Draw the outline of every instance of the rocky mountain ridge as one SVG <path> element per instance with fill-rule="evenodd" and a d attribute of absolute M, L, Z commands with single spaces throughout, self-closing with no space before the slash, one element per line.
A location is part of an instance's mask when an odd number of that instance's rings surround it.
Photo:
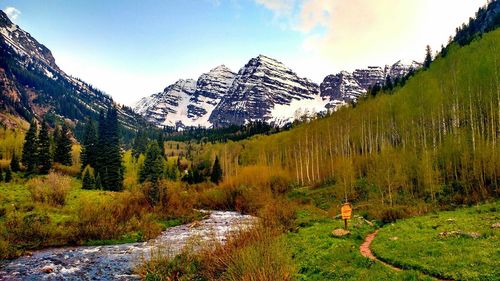
<path fill-rule="evenodd" d="M 351 73 L 344 71 L 334 75 L 328 75 L 320 85 L 313 82 L 306 78 L 299 77 L 289 68 L 275 59 L 262 55 L 253 58 L 235 74 L 224 65 L 214 68 L 209 72 L 200 76 L 197 81 L 191 79 L 185 80 L 180 80 L 169 86 L 162 92 L 143 98 L 134 106 L 134 110 L 158 126 L 165 126 L 179 128 L 192 126 L 211 127 L 222 127 L 235 124 L 240 125 L 253 121 L 263 121 L 280 126 L 299 118 L 316 114 L 329 110 L 333 110 L 352 102 L 356 102 L 358 98 L 366 94 L 369 88 L 375 85 L 383 85 L 388 79 L 395 80 L 401 78 L 410 72 L 420 67 L 419 63 L 414 62 L 408 65 L 403 64 L 399 61 L 393 64 L 382 67 L 371 66 L 365 69 L 358 69 Z"/>

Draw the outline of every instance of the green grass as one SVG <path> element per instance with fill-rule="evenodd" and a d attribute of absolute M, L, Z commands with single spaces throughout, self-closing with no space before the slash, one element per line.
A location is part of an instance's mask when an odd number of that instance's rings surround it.
<path fill-rule="evenodd" d="M 500 202 L 495 202 L 474 207 L 461 209 L 454 211 L 441 212 L 413 218 L 388 225 L 382 228 L 372 244 L 372 249 L 377 256 L 393 264 L 406 268 L 416 269 L 437 276 L 459 280 L 500 280 L 500 228 L 492 229 L 491 225 L 500 221 Z M 466 235 L 450 235 L 442 238 L 439 234 L 446 231 L 460 231 Z M 467 233 L 480 233 L 481 238 L 470 238 Z"/>
<path fill-rule="evenodd" d="M 332 230 L 343 227 L 343 221 L 329 218 L 320 211 L 312 209 L 298 211 L 298 224 L 302 226 L 297 232 L 286 234 L 287 242 L 297 268 L 298 274 L 294 277 L 298 280 L 432 280 L 415 271 L 397 272 L 377 262 L 372 261 L 362 256 L 359 251 L 359 247 L 366 235 L 375 230 L 361 219 L 355 219 L 351 221 L 350 226 L 351 234 L 344 238 L 337 238 L 331 235 Z"/>

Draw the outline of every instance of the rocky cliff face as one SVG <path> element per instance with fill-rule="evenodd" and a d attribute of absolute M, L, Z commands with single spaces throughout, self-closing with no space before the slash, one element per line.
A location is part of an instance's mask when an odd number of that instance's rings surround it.
<path fill-rule="evenodd" d="M 260 120 L 267 121 L 273 121 L 272 111 L 276 106 L 283 105 L 287 106 L 291 104 L 295 101 L 308 100 L 314 100 L 319 93 L 318 85 L 306 79 L 298 77 L 293 71 L 278 61 L 268 57 L 261 55 L 252 59 L 239 71 L 234 80 L 225 97 L 215 109 L 208 120 L 215 126 L 224 126 L 232 124 L 236 124 L 240 125 L 250 121 Z"/>
<path fill-rule="evenodd" d="M 67 74 L 58 67 L 50 50 L 39 42 L 28 33 L 10 21 L 4 12 L 0 10 L 0 110 L 18 115 L 27 120 L 33 117 L 41 117 L 48 113 L 77 122 L 82 121 L 89 116 L 96 117 L 100 110 L 105 110 L 112 106 L 116 106 L 111 97 L 94 88 L 88 84 Z M 135 129 L 143 123 L 143 119 L 131 110 L 125 107 L 119 107 L 119 119 L 126 128 Z"/>

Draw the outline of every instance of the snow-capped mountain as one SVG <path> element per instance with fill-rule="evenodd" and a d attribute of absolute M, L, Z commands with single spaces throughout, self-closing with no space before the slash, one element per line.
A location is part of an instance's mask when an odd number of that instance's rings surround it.
<path fill-rule="evenodd" d="M 84 120 L 88 116 L 97 117 L 100 111 L 115 105 L 111 97 L 94 88 L 88 84 L 67 74 L 58 67 L 50 50 L 39 42 L 28 33 L 12 22 L 2 10 L 0 13 L 0 110 L 17 115 L 28 120 L 34 116 L 43 117 L 47 112 L 63 118 L 67 118 L 76 122 Z M 129 108 L 119 108 L 119 119 L 124 126 L 130 129 L 137 128 L 143 119 Z"/>
<path fill-rule="evenodd" d="M 417 63 L 410 65 L 405 65 L 400 62 L 384 67 L 370 67 L 356 70 L 352 73 L 344 71 L 334 75 L 328 75 L 319 86 L 308 79 L 299 77 L 289 68 L 282 63 L 266 56 L 260 55 L 251 60 L 235 74 L 225 66 L 220 66 L 201 76 L 197 81 L 191 80 L 180 80 L 174 84 L 167 87 L 164 91 L 142 99 L 134 106 L 134 110 L 159 126 L 174 126 L 178 128 L 187 126 L 220 127 L 234 124 L 241 125 L 251 121 L 263 121 L 277 125 L 282 125 L 304 116 L 309 116 L 329 110 L 334 110 L 356 100 L 361 96 L 366 94 L 369 88 L 377 84 L 381 85 L 389 78 L 394 79 L 404 76 L 410 71 L 419 67 Z"/>
<path fill-rule="evenodd" d="M 320 85 L 321 97 L 327 97 L 334 101 L 356 102 L 358 98 L 366 94 L 369 89 L 370 88 L 376 85 L 383 85 L 388 79 L 388 78 L 394 81 L 405 76 L 410 72 L 416 70 L 421 67 L 421 63 L 413 62 L 410 64 L 404 64 L 399 61 L 391 65 L 386 65 L 384 68 L 376 66 L 370 66 L 365 69 L 357 69 L 352 73 L 343 71 L 335 75 L 328 75 Z M 334 107 L 330 105 L 329 107 Z"/>
<path fill-rule="evenodd" d="M 298 77 L 293 71 L 277 60 L 261 55 L 252 59 L 242 68 L 241 68 L 224 98 L 215 109 L 209 119 L 210 123 L 217 127 L 233 124 L 241 125 L 249 121 L 263 120 L 269 122 L 278 121 L 278 112 L 272 112 L 277 107 L 284 106 L 279 110 L 291 112 L 298 109 L 292 107 L 296 102 L 308 100 L 309 101 L 316 101 L 319 93 L 318 85 L 307 79 Z"/>
<path fill-rule="evenodd" d="M 197 81 L 190 79 L 184 80 L 180 80 L 166 88 L 161 92 L 148 97 L 143 98 L 134 106 L 134 110 L 138 113 L 144 116 L 148 120 L 159 126 L 174 126 L 178 127 L 191 126 L 197 126 L 210 127 L 211 125 L 208 120 L 214 109 L 221 101 L 234 81 L 235 73 L 225 66 L 221 65 L 213 69 L 207 73 L 201 75 Z"/>

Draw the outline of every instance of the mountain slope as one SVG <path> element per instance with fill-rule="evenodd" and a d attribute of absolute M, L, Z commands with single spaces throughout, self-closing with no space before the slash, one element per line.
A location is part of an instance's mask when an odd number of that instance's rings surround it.
<path fill-rule="evenodd" d="M 18 115 L 29 121 L 33 116 L 40 117 L 50 115 L 61 118 L 67 118 L 76 122 L 83 121 L 88 116 L 96 117 L 99 111 L 116 105 L 111 97 L 94 88 L 81 80 L 68 75 L 58 67 L 50 50 L 39 42 L 29 34 L 10 21 L 4 12 L 0 10 L 0 89 L 1 93 L 0 104 L 1 110 Z M 132 130 L 144 123 L 143 119 L 127 107 L 120 107 L 119 112 L 119 119 L 125 128 Z"/>

